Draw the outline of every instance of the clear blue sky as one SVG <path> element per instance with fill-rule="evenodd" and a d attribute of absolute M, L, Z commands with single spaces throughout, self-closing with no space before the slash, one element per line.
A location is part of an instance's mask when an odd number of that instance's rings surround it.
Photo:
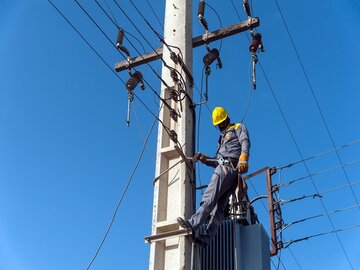
<path fill-rule="evenodd" d="M 145 137 L 154 118 L 135 98 L 130 129 L 125 124 L 127 99 L 124 85 L 47 1 L 13 0 L 1 0 L 0 5 L 0 270 L 58 270 L 85 269 L 93 255 L 110 221 L 113 211 L 139 156 Z M 360 50 L 360 2 L 356 0 L 278 1 L 281 10 L 328 128 L 327 130 L 289 37 L 275 1 L 253 0 L 253 14 L 261 19 L 261 26 L 257 29 L 262 33 L 266 52 L 258 55 L 265 74 L 258 68 L 257 90 L 251 93 L 251 103 L 244 122 L 248 127 L 252 140 L 250 172 L 266 166 L 282 166 L 302 159 L 288 129 L 292 132 L 302 156 L 306 158 L 333 148 L 331 137 L 337 147 L 360 139 Z M 91 269 L 148 269 L 149 246 L 142 239 L 150 234 L 157 126 L 152 133 L 139 167 L 123 200 L 110 233 Z M 213 68 L 209 80 L 209 107 L 226 106 L 233 121 L 241 121 L 248 100 L 250 55 L 248 49 L 249 43 L 244 33 L 222 41 L 221 55 L 223 70 Z M 281 257 L 285 269 L 360 269 L 360 228 L 337 233 L 340 241 L 332 234 L 293 244 L 282 252 Z M 111 67 L 123 58 L 89 19 L 75 2 L 54 0 L 54 4 L 59 8 Z M 312 177 L 317 189 L 323 191 L 360 181 L 360 165 L 356 163 L 345 167 L 346 177 L 342 169 Z M 325 212 L 319 199 L 309 199 L 282 206 L 285 223 Z M 324 194 L 323 202 L 328 212 L 357 204 L 356 200 L 360 201 L 360 184 L 352 186 L 355 199 L 349 187 Z M 286 241 L 333 230 L 327 218 L 323 217 L 294 225 L 283 232 Z M 211 126 L 209 110 L 202 107 L 199 151 L 214 154 L 218 132 Z M 117 34 L 116 28 L 93 1 L 79 1 L 113 42 Z M 130 17 L 139 27 L 154 48 L 159 47 L 159 40 L 128 1 L 118 1 Z M 281 199 L 285 200 L 316 193 L 310 178 L 281 189 Z M 240 21 L 230 0 L 220 1 L 206 1 L 218 11 L 224 27 Z M 360 210 L 357 208 L 330 216 L 336 229 L 360 224 Z M 311 174 L 341 164 L 334 152 L 306 162 Z M 120 25 L 139 39 L 148 53 L 152 50 L 112 1 L 107 1 Z M 286 182 L 308 174 L 304 165 L 300 164 L 275 176 L 276 181 Z M 193 71 L 197 88 L 201 88 L 202 58 L 206 51 L 204 47 L 195 49 Z M 359 159 L 360 147 L 359 143 L 337 151 L 344 164 Z M 142 92 L 137 88 L 137 94 L 153 113 L 157 113 L 158 101 L 149 88 Z M 136 4 L 159 33 L 163 31 L 146 1 L 138 0 Z M 206 8 L 206 15 L 211 31 L 220 28 L 219 20 L 211 8 Z M 145 78 L 157 91 L 160 87 L 159 81 L 149 68 L 141 67 Z M 250 196 L 264 193 L 263 178 L 258 178 L 250 188 Z M 196 19 L 197 1 L 193 3 L 193 37 L 204 32 Z M 149 1 L 163 23 L 164 1 Z M 267 227 L 267 217 L 261 202 L 256 202 L 255 207 L 263 224 Z M 211 174 L 211 168 L 201 167 L 201 182 L 206 184 Z M 240 0 L 233 1 L 243 21 L 245 17 Z M 159 61 L 151 65 L 160 75 L 161 67 Z M 139 42 L 130 38 L 139 51 L 144 52 Z M 199 93 L 194 89 L 194 100 L 199 101 Z M 138 53 L 128 44 L 131 53 L 134 57 Z M 119 76 L 126 81 L 128 77 L 126 71 Z M 210 46 L 220 48 L 220 41 Z M 105 1 L 99 0 L 107 11 Z"/>

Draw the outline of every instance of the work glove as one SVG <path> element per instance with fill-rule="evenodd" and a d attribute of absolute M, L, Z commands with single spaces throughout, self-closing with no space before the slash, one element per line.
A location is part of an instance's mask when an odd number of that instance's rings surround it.
<path fill-rule="evenodd" d="M 194 157 L 195 160 L 199 160 L 201 162 L 205 164 L 208 160 L 209 157 L 205 155 L 202 153 L 199 152 L 195 154 Z"/>
<path fill-rule="evenodd" d="M 239 158 L 239 160 L 237 166 L 237 170 L 242 174 L 247 172 L 248 170 L 248 159 L 249 155 L 246 153 L 242 153 Z"/>

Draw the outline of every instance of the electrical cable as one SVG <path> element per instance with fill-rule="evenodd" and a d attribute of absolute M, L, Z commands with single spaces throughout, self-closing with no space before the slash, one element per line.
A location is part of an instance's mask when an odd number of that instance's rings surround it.
<path fill-rule="evenodd" d="M 129 178 L 125 188 L 115 209 L 110 223 L 97 249 L 86 269 L 90 269 L 91 266 L 98 255 L 111 228 L 116 216 L 117 212 L 124 197 L 127 191 L 132 180 L 132 178 L 136 171 L 143 155 L 145 149 L 147 145 L 148 140 L 152 130 L 156 122 L 156 120 L 162 123 L 164 129 L 166 130 L 166 127 L 162 121 L 156 116 L 152 112 L 141 99 L 140 99 L 134 94 L 145 107 L 155 118 L 152 126 L 150 130 L 142 148 L 137 162 Z M 74 30 L 102 61 L 117 77 L 120 80 L 125 84 L 125 82 L 119 76 L 101 56 L 94 48 L 85 38 L 78 30 L 66 17 L 55 5 L 51 0 L 47 0 L 53 7 Z"/>
<path fill-rule="evenodd" d="M 88 46 L 101 60 L 115 75 L 115 76 L 125 84 L 125 82 L 113 69 L 104 59 L 96 50 L 86 39 L 79 31 L 66 17 L 55 5 L 51 0 L 48 0 L 48 1 L 53 7 L 62 17 L 73 29 L 81 38 Z"/>
<path fill-rule="evenodd" d="M 283 111 L 277 99 L 273 89 L 267 76 L 262 66 L 260 60 L 258 63 L 262 72 L 271 92 L 274 99 L 282 116 L 284 121 L 291 136 L 295 145 L 301 160 L 304 160 L 304 158 L 297 142 L 291 130 Z M 335 233 L 336 237 L 351 268 L 353 269 L 353 267 L 350 261 L 350 259 L 339 236 L 336 231 Z M 315 184 L 313 177 L 309 177 L 316 192 L 319 193 L 319 192 L 316 185 Z M 305 168 L 309 176 L 311 173 L 306 163 L 307 162 L 303 162 Z M 326 206 L 325 205 L 321 197 L 320 196 L 320 201 L 324 210 L 327 212 Z M 330 223 L 334 230 L 335 230 L 335 226 L 333 222 L 328 215 L 328 219 Z"/>
<path fill-rule="evenodd" d="M 289 200 L 282 200 L 281 203 L 283 205 L 289 203 L 290 203 L 301 200 L 309 198 L 314 198 L 316 197 L 321 199 L 323 194 L 339 190 L 351 186 L 349 185 L 353 186 L 359 184 L 360 184 L 360 181 L 357 181 L 355 182 L 341 186 L 323 191 L 308 195 L 304 195 L 300 197 Z"/>
<path fill-rule="evenodd" d="M 298 60 L 301 66 L 304 75 L 312 95 L 315 102 L 318 110 L 320 114 L 326 130 L 331 141 L 333 147 L 336 148 L 336 146 L 334 140 L 327 123 L 324 115 L 321 108 L 311 83 L 299 54 L 294 41 L 291 34 L 284 17 L 277 0 L 274 0 L 278 9 L 280 15 L 285 26 L 286 30 L 291 42 L 296 54 Z M 359 205 L 359 203 L 359 202 L 352 187 L 350 187 L 352 194 L 357 205 Z M 349 185 L 350 183 L 349 177 L 343 166 L 342 170 L 345 177 L 348 183 Z M 339 154 L 336 150 L 336 154 L 340 164 L 343 165 L 342 159 L 341 159 Z M 349 265 L 350 263 L 352 270 L 353 268 L 349 259 Z M 360 209 L 360 205 L 359 207 L 359 211 Z"/>
<path fill-rule="evenodd" d="M 113 73 L 126 87 L 126 85 L 125 81 L 113 70 L 113 69 L 104 59 L 94 48 L 85 38 L 80 32 L 66 17 L 51 1 L 52 0 L 48 0 L 48 1 L 54 8 L 63 18 L 73 29 L 83 40 L 92 50 L 102 61 Z M 151 110 L 136 94 L 137 93 L 133 93 L 134 95 L 139 101 L 148 111 L 152 116 L 153 116 L 160 122 L 164 129 L 168 134 L 170 137 L 170 130 Z"/>
<path fill-rule="evenodd" d="M 327 213 L 321 213 L 323 214 L 314 215 L 306 218 L 305 218 L 298 220 L 285 224 L 281 231 L 283 231 L 290 227 L 290 226 L 303 222 L 313 219 L 321 217 L 326 216 Z M 352 206 L 351 206 L 339 209 L 329 212 L 328 213 L 329 214 L 339 213 L 342 212 L 347 211 L 356 208 L 360 207 L 358 205 L 354 205 Z"/>
<path fill-rule="evenodd" d="M 105 3 L 113 19 L 113 20 L 109 17 L 113 22 L 118 29 L 120 29 L 120 27 L 113 13 L 112 14 L 112 10 L 109 5 L 107 1 L 108 0 L 104 0 Z M 94 1 L 99 5 L 100 5 L 97 1 L 97 0 Z M 106 15 L 109 15 L 106 13 L 105 11 Z M 102 6 L 101 7 L 102 9 Z"/>
<path fill-rule="evenodd" d="M 360 159 L 359 159 L 346 163 L 343 164 L 343 165 L 339 165 L 323 170 L 313 173 L 309 175 L 303 176 L 293 180 L 291 180 L 287 182 L 277 186 L 281 187 L 288 186 L 299 181 L 313 176 L 317 176 L 322 174 L 327 173 L 334 170 L 342 167 L 343 166 L 345 167 L 346 166 L 352 165 L 360 162 Z"/>
<path fill-rule="evenodd" d="M 338 229 L 326 232 L 316 234 L 308 236 L 294 240 L 291 240 L 285 243 L 284 244 L 284 248 L 286 248 L 290 246 L 291 244 L 305 240 L 308 240 L 312 238 L 325 235 L 339 232 L 355 228 L 360 227 L 360 224 L 356 224 L 356 225 L 351 226 Z"/>
<path fill-rule="evenodd" d="M 251 102 L 252 94 L 253 91 L 251 85 L 251 81 L 249 84 L 248 97 L 246 105 L 244 110 L 242 120 L 241 118 L 241 122 L 242 124 L 245 119 L 248 112 L 248 110 L 250 106 Z M 249 72 L 249 80 L 251 80 L 251 77 L 250 72 Z M 250 67 L 249 65 L 249 71 L 250 71 Z"/>
<path fill-rule="evenodd" d="M 109 233 L 115 220 L 117 213 L 123 199 L 127 192 L 132 180 L 135 173 L 141 161 L 143 154 L 148 142 L 149 138 L 154 127 L 156 122 L 156 118 L 155 118 L 148 133 L 140 152 L 138 159 L 129 177 L 125 187 L 119 199 L 114 211 L 110 222 L 100 243 L 96 251 L 86 269 L 87 270 L 91 267 L 94 261 L 97 257 Z"/>
<path fill-rule="evenodd" d="M 309 160 L 325 155 L 332 152 L 336 151 L 340 149 L 346 148 L 360 142 L 360 140 L 355 140 L 351 142 L 331 149 L 314 155 L 309 157 L 302 160 L 297 161 L 284 166 L 278 167 L 275 169 L 285 168 L 289 168 L 300 163 L 302 163 Z"/>
<path fill-rule="evenodd" d="M 152 12 L 156 18 L 157 20 L 157 21 L 161 27 L 163 30 L 164 28 L 164 27 L 162 23 L 161 23 L 159 18 L 153 8 L 151 4 L 148 0 L 146 0 L 147 3 L 152 11 Z"/>
<path fill-rule="evenodd" d="M 206 2 L 205 1 L 205 5 L 209 7 L 216 15 L 219 21 L 220 27 L 221 28 L 223 28 L 222 22 L 220 17 L 218 13 L 211 5 Z M 222 37 L 220 40 L 219 52 L 221 51 L 223 42 Z"/>

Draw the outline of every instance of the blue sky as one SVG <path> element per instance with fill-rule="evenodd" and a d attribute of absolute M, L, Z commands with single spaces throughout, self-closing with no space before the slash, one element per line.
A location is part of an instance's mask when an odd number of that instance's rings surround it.
<path fill-rule="evenodd" d="M 153 117 L 141 103 L 135 99 L 132 114 L 131 126 L 127 128 L 125 123 L 127 99 L 124 85 L 98 57 L 47 1 L 16 1 L 2 0 L 0 6 L 0 270 L 85 269 L 93 255 L 110 221 L 115 207 L 139 156 L 146 135 L 151 127 Z M 250 172 L 269 166 L 280 166 L 301 160 L 290 130 L 303 158 L 309 157 L 333 148 L 332 139 L 337 147 L 360 139 L 360 83 L 359 74 L 360 54 L 359 50 L 360 4 L 355 0 L 336 1 L 330 0 L 291 2 L 277 0 L 315 96 L 315 100 L 288 35 L 275 1 L 253 0 L 253 13 L 261 19 L 261 25 L 257 30 L 262 34 L 266 52 L 258 54 L 264 73 L 257 65 L 257 89 L 251 92 L 251 102 L 244 121 L 250 132 L 252 143 Z M 142 239 L 150 234 L 157 131 L 157 124 L 150 137 L 139 167 L 122 202 L 110 233 L 91 269 L 148 269 L 149 246 Z M 221 47 L 222 70 L 213 67 L 209 80 L 209 109 L 220 105 L 226 107 L 234 121 L 241 121 L 248 100 L 250 55 L 248 50 L 249 42 L 244 33 L 210 45 L 213 49 Z M 282 251 L 280 269 L 360 269 L 360 229 L 356 228 L 338 233 L 340 241 L 332 234 L 297 243 Z M 54 1 L 56 5 L 111 67 L 123 59 L 74 1 Z M 347 178 L 342 170 L 338 169 L 312 177 L 319 192 L 359 181 L 360 164 L 355 163 L 344 168 Z M 321 214 L 325 211 L 319 199 L 307 199 L 282 206 L 285 223 L 314 215 Z M 352 189 L 344 188 L 323 195 L 323 202 L 328 212 L 354 205 L 360 200 L 360 185 L 353 184 Z M 287 241 L 333 230 L 327 218 L 323 217 L 294 225 L 283 232 Z M 200 117 L 199 150 L 211 155 L 215 150 L 218 133 L 212 126 L 209 110 L 203 106 Z M 115 41 L 117 29 L 93 1 L 79 1 L 111 39 Z M 159 40 L 128 1 L 118 1 L 155 49 L 159 46 Z M 316 192 L 310 178 L 281 189 L 281 199 L 287 200 Z M 220 1 L 206 1 L 219 13 L 223 27 L 239 22 L 230 0 Z M 360 210 L 356 208 L 329 216 L 337 229 L 360 224 Z M 309 160 L 306 164 L 311 174 L 340 165 L 336 152 Z M 195 78 L 194 100 L 198 101 L 201 87 L 202 58 L 207 49 L 203 47 L 194 49 L 193 73 Z M 146 52 L 153 50 L 111 1 L 107 1 L 121 26 L 140 40 Z M 309 174 L 302 163 L 275 175 L 275 181 L 286 182 Z M 343 163 L 359 160 L 360 142 L 337 151 Z M 158 109 L 158 100 L 148 87 L 143 93 L 136 89 L 137 94 L 154 114 Z M 135 2 L 158 32 L 163 31 L 146 1 L 140 0 Z M 146 80 L 158 91 L 160 84 L 154 73 L 144 66 L 140 68 Z M 264 193 L 264 177 L 254 180 L 249 192 L 252 197 Z M 219 20 L 211 9 L 207 7 L 205 16 L 212 31 L 220 28 Z M 196 18 L 197 2 L 193 3 L 193 37 L 204 33 Z M 264 227 L 268 226 L 266 212 L 258 201 L 254 206 Z M 150 1 L 161 22 L 163 21 L 164 1 Z M 201 183 L 206 183 L 211 175 L 211 168 L 201 167 Z M 245 16 L 239 0 L 233 1 L 243 21 Z M 162 70 L 158 61 L 151 64 L 158 74 Z M 139 51 L 143 51 L 140 43 L 131 39 Z M 119 76 L 126 81 L 128 77 L 126 71 Z M 129 50 L 134 57 L 137 53 L 129 44 Z M 325 119 L 327 129 L 318 108 Z M 105 7 L 105 1 L 98 1 Z"/>

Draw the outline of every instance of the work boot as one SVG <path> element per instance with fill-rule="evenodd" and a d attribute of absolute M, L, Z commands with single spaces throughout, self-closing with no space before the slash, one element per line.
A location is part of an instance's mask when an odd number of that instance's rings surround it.
<path fill-rule="evenodd" d="M 209 244 L 211 240 L 209 236 L 206 234 L 202 234 L 200 235 L 194 239 L 194 243 L 200 247 L 202 248 L 206 248 Z"/>
<path fill-rule="evenodd" d="M 177 220 L 178 223 L 182 228 L 187 229 L 191 229 L 189 230 L 193 231 L 191 224 L 185 219 L 181 218 L 183 217 L 178 217 Z"/>

